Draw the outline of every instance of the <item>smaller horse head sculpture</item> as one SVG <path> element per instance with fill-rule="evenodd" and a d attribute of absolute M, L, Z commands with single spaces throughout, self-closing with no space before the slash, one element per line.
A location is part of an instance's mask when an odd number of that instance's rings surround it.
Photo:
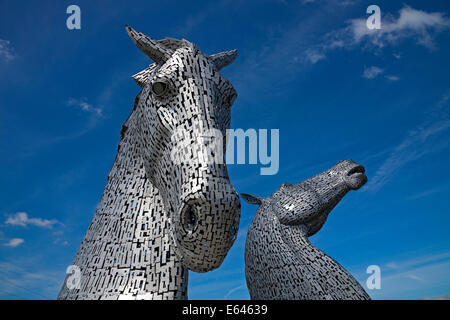
<path fill-rule="evenodd" d="M 244 200 L 259 207 L 248 230 L 245 251 L 245 268 L 247 284 L 252 299 L 371 299 L 355 278 L 336 261 L 314 246 L 307 238 L 318 232 L 327 220 L 329 214 L 344 196 L 351 190 L 356 190 L 363 186 L 367 181 L 364 167 L 351 160 L 346 160 L 339 162 L 331 168 L 302 182 L 295 184 L 285 183 L 269 197 L 263 198 L 246 194 L 241 194 Z"/>
<path fill-rule="evenodd" d="M 319 174 L 300 183 L 296 184 L 285 183 L 268 198 L 265 199 L 247 194 L 240 194 L 246 201 L 253 204 L 262 204 L 266 202 L 270 202 L 272 211 L 276 214 L 281 224 L 285 225 L 298 226 L 302 225 L 306 228 L 308 236 L 312 236 L 320 230 L 326 221 L 329 214 L 344 196 L 351 190 L 356 190 L 362 187 L 367 181 L 364 167 L 351 160 L 344 160 L 338 162 L 331 168 Z"/>
<path fill-rule="evenodd" d="M 230 124 L 230 109 L 237 95 L 231 83 L 220 74 L 219 70 L 233 61 L 237 54 L 236 50 L 224 52 L 208 56 L 200 51 L 194 44 L 184 40 L 171 39 L 155 40 L 126 25 L 127 33 L 138 48 L 155 62 L 132 78 L 143 88 L 136 98 L 135 108 L 123 128 L 126 135 L 132 129 L 137 138 L 137 153 L 143 160 L 147 179 L 159 190 L 163 200 L 175 253 L 185 267 L 196 272 L 205 272 L 219 267 L 233 243 L 238 229 L 240 213 L 240 200 L 230 181 L 224 160 L 226 131 Z M 220 146 L 217 152 L 222 155 L 217 162 L 203 156 L 197 150 L 204 150 L 205 145 L 212 142 Z"/>

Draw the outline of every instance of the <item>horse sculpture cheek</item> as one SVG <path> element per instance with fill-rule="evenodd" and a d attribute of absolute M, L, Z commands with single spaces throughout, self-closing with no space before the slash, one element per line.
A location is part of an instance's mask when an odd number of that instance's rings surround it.
<path fill-rule="evenodd" d="M 296 194 L 295 198 L 290 195 L 277 197 L 278 200 L 271 201 L 272 205 L 272 209 L 278 218 L 281 224 L 288 225 L 295 225 L 306 224 L 316 216 L 323 204 L 316 191 L 300 186 L 293 190 L 293 188 L 288 189 L 283 193 Z"/>

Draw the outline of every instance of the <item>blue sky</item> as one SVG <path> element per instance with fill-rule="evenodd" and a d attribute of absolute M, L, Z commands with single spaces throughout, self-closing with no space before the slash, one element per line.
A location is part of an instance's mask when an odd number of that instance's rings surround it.
<path fill-rule="evenodd" d="M 156 39 L 167 37 L 185 38 L 195 43 L 207 54 L 237 48 L 239 57 L 222 72 L 233 84 L 239 95 L 232 109 L 232 128 L 280 129 L 280 169 L 277 175 L 259 176 L 259 165 L 229 165 L 230 178 L 237 191 L 268 196 L 284 182 L 297 183 L 330 167 L 339 160 L 351 158 L 365 166 L 370 182 L 360 190 L 349 194 L 332 213 L 321 231 L 311 239 L 318 247 L 337 260 L 363 283 L 367 280 L 366 268 L 370 265 L 381 266 L 381 290 L 367 290 L 374 299 L 416 299 L 448 296 L 450 292 L 450 179 L 450 67 L 450 7 L 447 1 L 328 1 L 324 0 L 270 1 L 218 1 L 190 2 L 162 1 L 76 1 L 0 1 L 0 163 L 2 170 L 0 181 L 0 299 L 32 299 L 55 298 L 94 212 L 106 182 L 106 176 L 114 160 L 121 125 L 130 112 L 139 89 L 130 76 L 146 67 L 151 62 L 130 41 L 124 29 L 126 23 Z M 190 273 L 189 294 L 190 299 L 248 299 L 244 273 L 244 250 L 246 230 L 256 210 L 254 206 L 243 204 L 239 236 L 220 269 L 204 274 Z M 368 33 L 365 27 L 366 7 L 376 3 L 381 9 L 383 29 Z M 67 30 L 66 9 L 69 4 L 80 5 L 82 30 Z"/>

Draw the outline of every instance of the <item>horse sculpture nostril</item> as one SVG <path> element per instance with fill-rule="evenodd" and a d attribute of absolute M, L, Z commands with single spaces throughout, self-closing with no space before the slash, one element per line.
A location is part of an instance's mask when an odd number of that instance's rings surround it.
<path fill-rule="evenodd" d="M 365 169 L 362 165 L 358 165 L 352 168 L 348 171 L 347 176 L 350 176 L 354 174 L 363 174 L 365 173 Z"/>

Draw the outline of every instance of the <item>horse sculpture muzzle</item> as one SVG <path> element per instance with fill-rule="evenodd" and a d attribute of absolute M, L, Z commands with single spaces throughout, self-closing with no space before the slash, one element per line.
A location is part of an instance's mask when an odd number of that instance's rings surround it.
<path fill-rule="evenodd" d="M 225 258 L 236 237 L 239 223 L 240 211 L 240 201 L 238 196 L 229 182 L 229 187 L 220 191 L 220 197 L 211 197 L 213 193 L 200 191 L 189 196 L 184 202 L 175 217 L 174 226 L 174 239 L 178 250 L 176 251 L 183 265 L 192 271 L 201 272 L 206 272 L 219 267 Z M 222 183 L 222 187 L 228 184 Z"/>

